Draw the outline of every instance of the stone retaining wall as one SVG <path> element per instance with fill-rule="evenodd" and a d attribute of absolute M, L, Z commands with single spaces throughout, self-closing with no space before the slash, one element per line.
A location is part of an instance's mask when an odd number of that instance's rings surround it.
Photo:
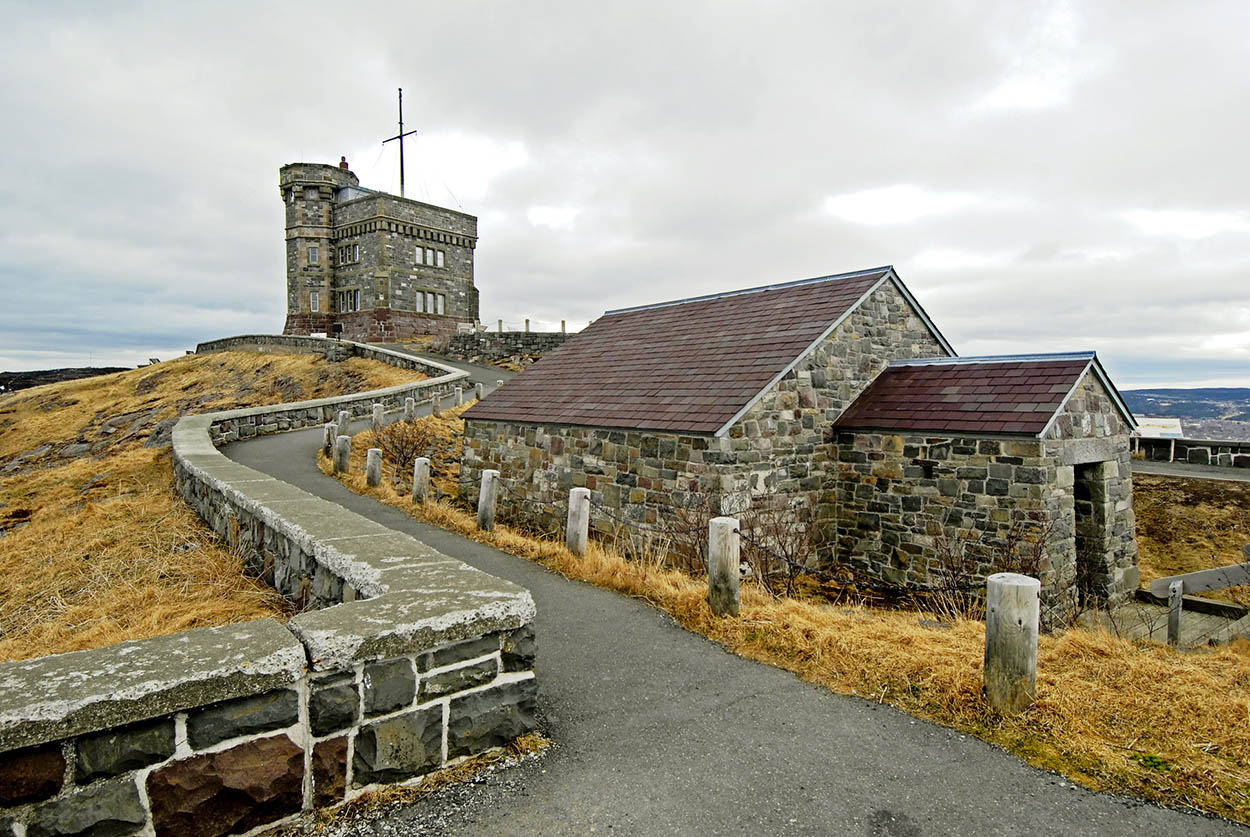
<path fill-rule="evenodd" d="M 467 334 L 456 333 L 448 337 L 445 353 L 449 356 L 466 360 L 495 361 L 519 355 L 544 355 L 559 347 L 571 337 L 576 335 L 563 333 L 527 332 L 482 332 Z"/>
<path fill-rule="evenodd" d="M 1132 441 L 1134 450 L 1143 452 L 1147 460 L 1167 462 L 1171 461 L 1222 467 L 1250 468 L 1250 441 L 1136 438 Z"/>
<path fill-rule="evenodd" d="M 416 385 L 333 399 L 186 417 L 173 429 L 175 487 L 193 508 L 268 581 L 304 610 L 284 627 L 271 619 L 196 630 L 99 649 L 0 664 L 0 836 L 131 833 L 222 835 L 272 825 L 310 808 L 337 805 L 376 785 L 407 781 L 501 745 L 535 728 L 533 601 L 527 591 L 458 562 L 409 537 L 223 457 L 215 442 L 321 422 L 327 413 L 389 399 L 391 391 L 439 390 L 464 376 L 439 367 L 440 376 Z"/>

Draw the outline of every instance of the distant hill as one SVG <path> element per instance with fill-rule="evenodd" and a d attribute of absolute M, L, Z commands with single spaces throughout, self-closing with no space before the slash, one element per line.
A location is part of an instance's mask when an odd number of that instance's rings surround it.
<path fill-rule="evenodd" d="M 1181 419 L 1186 438 L 1250 440 L 1250 388 L 1161 388 L 1155 389 L 1121 390 L 1121 394 L 1130 410 L 1137 416 L 1176 417 Z"/>
<path fill-rule="evenodd" d="M 87 368 L 66 368 L 20 372 L 0 372 L 0 390 L 9 392 L 52 383 L 56 383 L 124 371 L 128 371 L 129 367 L 89 367 Z"/>

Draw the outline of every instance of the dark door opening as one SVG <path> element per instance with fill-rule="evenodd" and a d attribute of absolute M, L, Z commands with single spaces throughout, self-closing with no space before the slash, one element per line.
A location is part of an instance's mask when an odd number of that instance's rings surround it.
<path fill-rule="evenodd" d="M 1109 561 L 1109 527 L 1112 515 L 1108 500 L 1107 477 L 1110 462 L 1094 462 L 1074 465 L 1074 532 L 1076 559 L 1076 584 L 1079 594 L 1079 603 L 1082 608 L 1097 607 L 1106 600 L 1111 580 L 1111 567 Z"/>

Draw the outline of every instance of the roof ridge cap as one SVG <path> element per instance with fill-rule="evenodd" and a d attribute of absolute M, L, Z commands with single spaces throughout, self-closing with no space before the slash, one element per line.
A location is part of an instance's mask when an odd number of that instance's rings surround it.
<path fill-rule="evenodd" d="M 689 303 L 707 301 L 789 288 L 838 280 L 842 280 L 875 274 L 887 275 L 894 270 L 891 264 L 874 268 L 768 285 L 666 301 L 605 311 L 604 316 L 683 305 Z"/>
<path fill-rule="evenodd" d="M 1096 352 L 1091 350 L 1074 352 L 975 356 L 891 360 L 888 364 L 888 368 L 915 366 L 970 365 L 977 364 L 1016 362 L 1039 362 L 1069 360 L 1089 360 L 1096 359 Z"/>

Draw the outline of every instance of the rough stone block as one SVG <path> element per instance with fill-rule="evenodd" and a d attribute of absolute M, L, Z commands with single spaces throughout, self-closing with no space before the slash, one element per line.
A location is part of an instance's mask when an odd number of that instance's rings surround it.
<path fill-rule="evenodd" d="M 310 687 L 309 708 L 309 722 L 313 736 L 322 736 L 352 726 L 359 718 L 359 697 L 357 687 L 352 674 L 343 674 L 325 678 L 314 680 Z"/>
<path fill-rule="evenodd" d="M 416 678 L 412 663 L 408 658 L 393 660 L 365 665 L 363 682 L 364 708 L 366 716 L 374 716 L 389 713 L 410 705 L 413 701 L 416 693 Z"/>
<path fill-rule="evenodd" d="M 298 721 L 298 694 L 292 690 L 278 690 L 264 694 L 243 698 L 214 705 L 189 715 L 187 722 L 188 738 L 193 748 L 201 749 L 231 738 L 279 729 L 293 725 Z"/>
<path fill-rule="evenodd" d="M 81 784 L 100 778 L 116 776 L 163 760 L 173 755 L 175 750 L 174 720 L 166 717 L 155 722 L 129 726 L 82 737 L 76 743 L 77 756 L 75 770 L 75 780 Z"/>
<path fill-rule="evenodd" d="M 528 671 L 533 669 L 536 655 L 536 640 L 533 625 L 526 625 L 504 636 L 502 646 L 502 660 L 504 672 Z"/>
<path fill-rule="evenodd" d="M 420 687 L 421 701 L 423 702 L 484 685 L 494 679 L 498 673 L 498 665 L 493 658 L 478 663 L 422 677 Z"/>
<path fill-rule="evenodd" d="M 8 806 L 47 799 L 58 793 L 62 787 L 66 764 L 59 741 L 49 744 L 0 754 L 0 805 Z"/>
<path fill-rule="evenodd" d="M 353 783 L 357 788 L 374 783 L 399 781 L 437 769 L 441 764 L 442 734 L 442 705 L 416 711 L 365 726 L 357 733 L 353 762 Z"/>
<path fill-rule="evenodd" d="M 535 728 L 535 714 L 537 699 L 537 683 L 532 677 L 475 693 L 452 701 L 450 707 L 448 734 L 448 758 L 479 753 L 494 747 L 500 747 Z"/>
<path fill-rule="evenodd" d="M 324 807 L 343 801 L 346 788 L 346 776 L 348 741 L 346 735 L 319 742 L 314 745 L 311 763 L 313 779 L 313 804 L 317 807 Z"/>
<path fill-rule="evenodd" d="M 64 835 L 90 835 L 104 837 L 132 834 L 146 823 L 147 815 L 133 777 L 97 783 L 65 797 L 39 806 L 32 812 L 32 820 L 27 829 L 27 837 L 60 837 Z"/>
<path fill-rule="evenodd" d="M 500 647 L 500 638 L 498 634 L 493 634 L 448 646 L 423 655 L 420 659 L 419 665 L 422 672 L 460 662 L 466 661 L 498 651 Z"/>
<path fill-rule="evenodd" d="M 296 813 L 301 809 L 304 773 L 304 752 L 285 734 L 247 742 L 224 751 L 196 756 L 175 762 L 154 771 L 148 776 L 147 789 L 156 835 L 174 837 L 211 837 L 242 832 Z"/>

